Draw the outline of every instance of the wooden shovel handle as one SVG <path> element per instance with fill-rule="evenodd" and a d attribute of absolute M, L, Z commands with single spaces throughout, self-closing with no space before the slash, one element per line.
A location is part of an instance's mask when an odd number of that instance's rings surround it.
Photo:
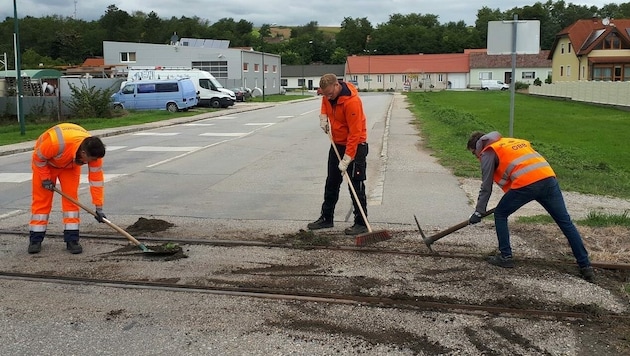
<path fill-rule="evenodd" d="M 87 212 L 97 218 L 96 212 L 72 197 L 63 192 L 54 185 L 53 190 L 58 193 L 64 198 L 83 209 Z M 103 218 L 103 220 L 106 224 L 114 229 L 120 233 L 137 246 L 140 246 L 141 244 L 139 241 L 123 229 L 110 221 L 107 218 Z"/>

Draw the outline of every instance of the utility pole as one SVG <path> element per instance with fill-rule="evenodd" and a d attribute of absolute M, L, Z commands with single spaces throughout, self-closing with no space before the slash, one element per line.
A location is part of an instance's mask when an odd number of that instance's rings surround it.
<path fill-rule="evenodd" d="M 17 105 L 16 104 L 18 121 L 20 125 L 20 131 L 21 135 L 25 135 L 25 126 L 23 110 L 22 105 L 23 87 L 23 83 L 21 75 L 21 69 L 20 67 L 21 59 L 19 43 L 19 30 L 18 21 L 16 0 L 13 0 L 14 10 L 14 37 L 15 59 L 16 76 L 17 86 L 17 91 L 16 95 Z"/>

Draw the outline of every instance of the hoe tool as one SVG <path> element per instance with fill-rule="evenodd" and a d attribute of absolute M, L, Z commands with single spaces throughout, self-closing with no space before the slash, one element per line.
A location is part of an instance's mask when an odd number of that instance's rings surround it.
<path fill-rule="evenodd" d="M 431 245 L 438 240 L 448 235 L 469 225 L 469 221 L 467 220 L 462 222 L 447 229 L 430 236 L 426 236 L 421 228 L 416 216 L 414 214 L 414 218 L 424 243 L 433 254 L 433 251 Z M 496 208 L 493 208 L 482 214 L 482 218 L 487 216 L 493 214 Z"/>

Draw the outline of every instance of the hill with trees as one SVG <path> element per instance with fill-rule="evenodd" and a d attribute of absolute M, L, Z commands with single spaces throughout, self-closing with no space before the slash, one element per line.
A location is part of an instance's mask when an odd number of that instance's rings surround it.
<path fill-rule="evenodd" d="M 373 24 L 366 18 L 345 17 L 338 29 L 319 27 L 316 21 L 294 27 L 271 27 L 268 23 L 256 29 L 252 23 L 244 19 L 224 18 L 212 23 L 208 20 L 197 17 L 161 18 L 154 12 L 145 13 L 140 11 L 130 14 L 111 4 L 97 21 L 87 21 L 54 15 L 39 18 L 29 17 L 19 19 L 20 45 L 22 52 L 22 69 L 45 68 L 81 64 L 86 58 L 103 56 L 102 41 L 113 41 L 152 43 L 168 43 L 174 33 L 181 37 L 229 40 L 231 47 L 251 47 L 257 50 L 281 55 L 283 64 L 295 65 L 319 62 L 327 64 L 343 64 L 348 55 L 360 55 L 368 53 L 388 54 L 441 53 L 460 53 L 467 48 L 486 48 L 488 21 L 512 20 L 515 13 L 519 19 L 541 21 L 541 49 L 550 49 L 557 33 L 577 20 L 594 17 L 630 18 L 630 3 L 608 4 L 601 8 L 549 0 L 522 7 L 517 7 L 504 11 L 483 7 L 478 10 L 475 26 L 467 26 L 464 21 L 440 23 L 437 15 L 416 13 L 404 14 L 391 14 L 387 23 Z M 0 25 L 0 53 L 7 53 L 7 58 L 13 58 L 13 41 L 14 19 L 7 17 Z M 7 61 L 11 70 L 12 61 Z"/>

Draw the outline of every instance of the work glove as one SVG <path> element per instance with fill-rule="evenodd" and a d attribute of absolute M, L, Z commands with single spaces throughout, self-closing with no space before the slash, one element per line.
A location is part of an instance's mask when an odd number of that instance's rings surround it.
<path fill-rule="evenodd" d="M 42 187 L 48 190 L 49 190 L 53 191 L 55 186 L 55 182 L 54 184 L 53 181 L 49 179 L 47 179 L 42 181 Z"/>
<path fill-rule="evenodd" d="M 106 219 L 106 217 L 102 209 L 103 208 L 96 208 L 95 213 L 95 218 L 99 223 L 103 223 L 106 222 L 102 219 Z"/>
<path fill-rule="evenodd" d="M 469 224 L 475 224 L 480 222 L 482 218 L 482 214 L 476 211 L 470 216 L 469 220 Z"/>
<path fill-rule="evenodd" d="M 329 130 L 329 124 L 327 115 L 320 114 L 320 126 L 323 131 L 327 134 L 328 134 Z"/>
<path fill-rule="evenodd" d="M 353 159 L 349 156 L 344 154 L 344 156 L 343 158 L 339 163 L 338 167 L 341 172 L 346 172 L 347 169 L 352 160 Z"/>

